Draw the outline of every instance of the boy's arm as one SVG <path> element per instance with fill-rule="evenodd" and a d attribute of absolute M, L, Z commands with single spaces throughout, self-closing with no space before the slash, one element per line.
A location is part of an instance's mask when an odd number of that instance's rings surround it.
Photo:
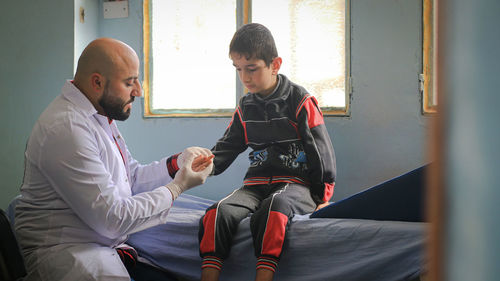
<path fill-rule="evenodd" d="M 226 170 L 229 166 L 236 158 L 239 154 L 247 149 L 247 145 L 244 128 L 242 122 L 241 111 L 239 106 L 234 113 L 231 121 L 222 138 L 220 138 L 212 149 L 212 152 L 215 156 L 213 160 L 214 165 L 214 169 L 213 174 L 217 175 L 221 173 Z"/>
<path fill-rule="evenodd" d="M 332 143 L 324 122 L 323 115 L 314 96 L 306 95 L 299 105 L 297 111 L 297 119 L 299 127 L 299 132 L 301 136 L 307 158 L 308 168 L 310 174 L 311 184 L 311 193 L 315 202 L 319 204 L 329 201 L 333 194 L 336 174 L 336 162 L 335 155 Z"/>

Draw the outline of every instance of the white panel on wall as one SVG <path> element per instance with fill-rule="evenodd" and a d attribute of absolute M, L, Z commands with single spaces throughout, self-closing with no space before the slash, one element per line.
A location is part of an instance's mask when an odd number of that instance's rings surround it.
<path fill-rule="evenodd" d="M 128 1 L 111 1 L 113 2 L 105 1 L 107 2 L 103 2 L 103 15 L 105 19 L 120 18 L 124 18 L 128 17 Z"/>

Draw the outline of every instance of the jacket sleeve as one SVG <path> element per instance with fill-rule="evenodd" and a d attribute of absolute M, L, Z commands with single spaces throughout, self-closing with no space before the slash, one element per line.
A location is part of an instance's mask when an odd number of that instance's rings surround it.
<path fill-rule="evenodd" d="M 130 170 L 131 180 L 132 180 L 131 185 L 133 195 L 152 190 L 160 186 L 165 185 L 172 181 L 173 177 L 170 176 L 167 163 L 167 158 L 165 157 L 157 161 L 154 161 L 148 164 L 142 164 L 132 157 L 131 153 L 127 150 Z"/>
<path fill-rule="evenodd" d="M 231 121 L 222 138 L 220 138 L 212 149 L 212 152 L 215 156 L 213 160 L 214 165 L 214 169 L 213 174 L 217 175 L 225 171 L 236 158 L 238 155 L 247 149 L 246 133 L 245 132 L 244 124 L 242 121 L 241 110 L 239 106 L 234 113 Z"/>
<path fill-rule="evenodd" d="M 301 136 L 307 158 L 308 167 L 311 184 L 311 193 L 314 200 L 317 204 L 329 201 L 333 194 L 336 175 L 336 162 L 335 155 L 332 143 L 324 122 L 323 115 L 314 96 L 306 95 L 299 104 L 296 111 L 296 116 L 298 123 L 300 136 Z"/>

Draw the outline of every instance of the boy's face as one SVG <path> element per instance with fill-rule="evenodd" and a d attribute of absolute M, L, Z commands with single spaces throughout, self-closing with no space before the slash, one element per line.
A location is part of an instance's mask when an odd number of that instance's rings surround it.
<path fill-rule="evenodd" d="M 248 90 L 250 93 L 258 93 L 264 96 L 271 94 L 275 87 L 277 82 L 277 74 L 281 64 L 281 58 L 277 56 L 269 66 L 266 66 L 264 60 L 253 58 L 247 60 L 245 55 L 242 55 L 238 53 L 231 53 L 230 57 L 238 73 L 239 79 Z"/>

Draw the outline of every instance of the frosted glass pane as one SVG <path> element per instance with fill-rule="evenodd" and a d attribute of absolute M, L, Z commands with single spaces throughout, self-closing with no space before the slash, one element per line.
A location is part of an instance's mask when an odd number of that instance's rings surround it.
<path fill-rule="evenodd" d="M 151 24 L 152 68 L 152 75 L 151 84 L 152 96 L 151 103 L 153 110 L 162 109 L 209 109 L 234 108 L 236 103 L 236 88 L 235 71 L 229 58 L 228 51 L 230 41 L 236 29 L 236 0 L 205 0 L 201 1 L 171 0 L 152 0 Z"/>
<path fill-rule="evenodd" d="M 322 107 L 345 107 L 345 18 L 345 0 L 335 0 L 331 1 L 319 0 L 252 0 L 252 22 L 261 23 L 270 29 L 276 42 L 279 56 L 283 58 L 283 62 L 280 72 L 288 77 L 294 82 L 304 87 L 317 98 Z"/>

